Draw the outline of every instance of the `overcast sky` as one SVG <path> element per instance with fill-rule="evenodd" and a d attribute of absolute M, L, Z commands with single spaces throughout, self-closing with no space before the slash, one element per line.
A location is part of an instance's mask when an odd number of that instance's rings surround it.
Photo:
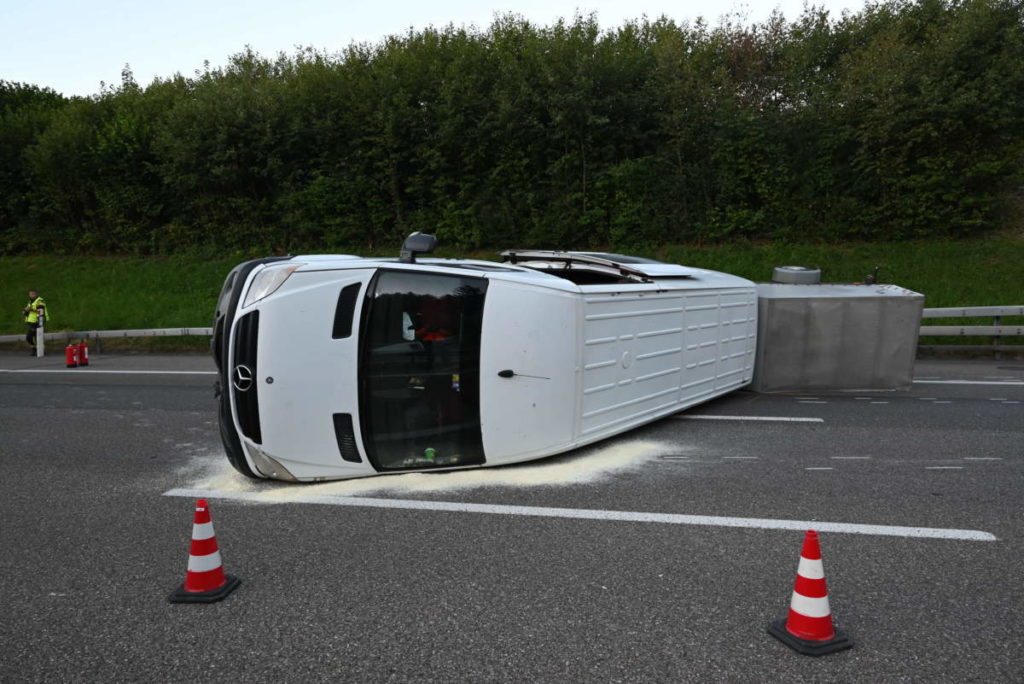
<path fill-rule="evenodd" d="M 68 96 L 97 94 L 101 81 L 119 85 L 123 66 L 129 63 L 138 83 L 146 86 L 155 76 L 170 77 L 176 73 L 191 74 L 208 60 L 213 67 L 225 64 L 228 57 L 249 45 L 264 55 L 293 52 L 298 45 L 335 52 L 354 42 L 376 42 L 384 36 L 429 26 L 462 25 L 486 28 L 496 14 L 516 13 L 539 25 L 548 25 L 560 17 L 596 13 L 601 28 L 612 28 L 631 18 L 667 16 L 681 23 L 703 17 L 714 26 L 722 15 L 738 12 L 747 17 L 747 23 L 763 21 L 777 7 L 791 20 L 801 13 L 805 0 L 691 0 L 677 3 L 658 0 L 521 0 L 503 3 L 492 0 L 376 0 L 177 0 L 165 4 L 147 0 L 0 0 L 0 79 L 49 87 Z M 813 5 L 826 8 L 837 18 L 843 10 L 860 11 L 865 0 L 814 0 Z"/>

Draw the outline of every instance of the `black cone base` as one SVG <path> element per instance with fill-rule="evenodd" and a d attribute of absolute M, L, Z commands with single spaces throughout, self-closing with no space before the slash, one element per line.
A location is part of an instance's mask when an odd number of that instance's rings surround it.
<path fill-rule="evenodd" d="M 813 656 L 819 656 L 832 653 L 852 647 L 854 643 L 842 632 L 836 629 L 834 638 L 827 641 L 814 641 L 802 639 L 791 634 L 786 629 L 786 618 L 770 623 L 767 632 L 801 654 Z"/>
<path fill-rule="evenodd" d="M 194 592 L 186 591 L 183 584 L 168 597 L 169 602 L 176 603 L 210 603 L 222 600 L 241 584 L 241 580 L 235 576 L 227 574 L 225 576 L 226 580 L 225 584 L 216 589 L 204 592 Z"/>

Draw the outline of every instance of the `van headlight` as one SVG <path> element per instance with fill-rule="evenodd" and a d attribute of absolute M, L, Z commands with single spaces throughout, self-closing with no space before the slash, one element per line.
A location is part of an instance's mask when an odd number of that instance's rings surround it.
<path fill-rule="evenodd" d="M 256 274 L 248 290 L 242 306 L 247 307 L 261 300 L 276 291 L 290 276 L 296 270 L 305 264 L 299 263 L 268 265 Z"/>

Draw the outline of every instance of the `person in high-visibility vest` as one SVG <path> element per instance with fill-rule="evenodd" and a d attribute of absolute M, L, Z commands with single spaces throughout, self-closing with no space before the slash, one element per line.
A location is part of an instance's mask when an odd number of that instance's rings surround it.
<path fill-rule="evenodd" d="M 47 314 L 45 301 L 36 290 L 28 290 L 28 296 L 29 300 L 27 306 L 23 308 L 24 320 L 27 326 L 26 340 L 31 347 L 30 353 L 34 355 L 36 352 L 36 340 L 37 332 L 42 318 L 43 323 L 48 318 Z"/>

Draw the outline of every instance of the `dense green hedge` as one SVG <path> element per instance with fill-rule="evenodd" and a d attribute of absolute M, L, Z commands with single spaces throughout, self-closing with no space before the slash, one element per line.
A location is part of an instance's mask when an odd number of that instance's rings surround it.
<path fill-rule="evenodd" d="M 486 30 L 430 29 L 331 54 L 308 50 L 270 60 L 246 50 L 225 67 L 137 86 L 127 68 L 122 84 L 89 98 L 65 99 L 44 88 L 0 82 L 0 253 L 66 252 L 172 253 L 186 249 L 280 251 L 394 244 L 413 229 L 437 233 L 448 246 L 627 247 L 741 238 L 890 240 L 975 234 L 1001 225 L 1000 212 L 1024 187 L 1024 15 L 1019 0 L 883 2 L 837 20 L 811 8 L 792 23 L 776 17 L 763 24 L 680 25 L 664 18 L 602 31 L 592 17 L 540 28 L 512 15 L 498 19 Z"/>

